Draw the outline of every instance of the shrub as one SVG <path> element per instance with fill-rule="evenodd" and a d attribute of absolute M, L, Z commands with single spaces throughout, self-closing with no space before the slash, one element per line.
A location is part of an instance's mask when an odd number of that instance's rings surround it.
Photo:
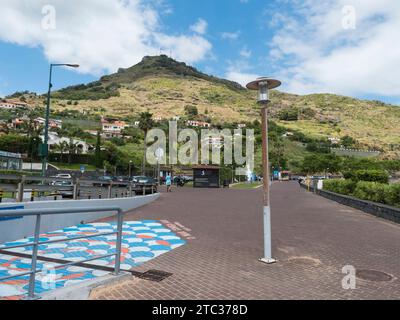
<path fill-rule="evenodd" d="M 385 195 L 384 202 L 389 205 L 394 206 L 400 206 L 400 184 L 392 184 L 394 185 L 389 185 L 385 186 Z"/>
<path fill-rule="evenodd" d="M 400 207 L 400 184 L 386 184 L 375 182 L 347 180 L 325 180 L 323 186 L 325 190 L 345 195 L 349 195 L 359 199 L 364 200 Z"/>
<path fill-rule="evenodd" d="M 377 182 L 387 184 L 389 181 L 389 175 L 386 171 L 382 170 L 358 170 L 354 171 L 350 171 L 345 173 L 344 174 L 345 179 L 350 179 L 354 181 L 360 181 Z"/>
<path fill-rule="evenodd" d="M 385 202 L 385 184 L 375 182 L 359 181 L 354 191 L 353 195 L 357 198 L 374 202 L 383 203 Z"/>
<path fill-rule="evenodd" d="M 289 109 L 284 109 L 280 111 L 278 115 L 279 119 L 279 120 L 286 121 L 296 121 L 298 120 L 299 110 L 296 108 L 287 108 Z"/>
<path fill-rule="evenodd" d="M 356 187 L 357 182 L 350 180 L 339 180 L 335 179 L 337 180 L 325 180 L 323 184 L 323 186 L 324 190 L 325 190 L 345 195 L 352 195 Z"/>

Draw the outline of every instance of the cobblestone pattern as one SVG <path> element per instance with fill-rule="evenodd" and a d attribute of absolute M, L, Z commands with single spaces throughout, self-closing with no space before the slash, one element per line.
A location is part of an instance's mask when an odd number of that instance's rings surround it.
<path fill-rule="evenodd" d="M 400 295 L 400 226 L 375 217 L 307 192 L 294 183 L 274 183 L 272 190 L 272 212 L 273 252 L 278 262 L 272 265 L 266 265 L 258 261 L 263 251 L 261 190 L 204 190 L 180 189 L 170 194 L 163 194 L 161 199 L 128 215 L 126 220 L 152 219 L 176 222 L 190 229 L 196 240 L 189 240 L 186 245 L 134 269 L 143 272 L 153 268 L 173 273 L 171 277 L 159 283 L 136 279 L 119 284 L 116 288 L 107 288 L 102 295 L 93 295 L 92 299 L 156 299 L 160 300 L 181 299 L 370 299 L 398 299 Z M 346 265 L 351 265 L 358 269 L 370 269 L 389 273 L 395 278 L 389 282 L 373 282 L 358 279 L 356 290 L 344 290 L 341 283 L 344 276 L 341 269 Z"/>

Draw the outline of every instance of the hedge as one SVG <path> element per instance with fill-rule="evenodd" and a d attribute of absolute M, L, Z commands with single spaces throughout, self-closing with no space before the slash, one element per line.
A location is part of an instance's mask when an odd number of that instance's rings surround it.
<path fill-rule="evenodd" d="M 14 175 L 21 176 L 21 177 L 25 175 L 26 176 L 40 176 L 41 174 L 41 173 L 25 171 L 9 170 L 0 170 L 0 175 Z"/>
<path fill-rule="evenodd" d="M 386 171 L 382 170 L 354 170 L 356 171 L 351 171 L 344 173 L 344 174 L 345 179 L 349 179 L 359 182 L 357 181 L 362 181 L 377 182 L 387 184 L 389 181 L 389 175 Z"/>
<path fill-rule="evenodd" d="M 358 182 L 353 194 L 354 197 L 361 199 L 379 203 L 385 203 L 385 193 L 387 192 L 387 188 L 384 187 L 389 186 L 381 183 L 373 182 L 359 181 L 361 182 Z"/>
<path fill-rule="evenodd" d="M 323 185 L 323 189 L 329 191 L 336 193 L 345 195 L 352 196 L 359 199 L 385 204 L 392 206 L 400 207 L 400 184 L 387 184 L 376 182 L 360 181 L 356 182 L 353 180 L 325 180 Z"/>
<path fill-rule="evenodd" d="M 323 184 L 323 188 L 326 190 L 337 193 L 347 195 L 352 195 L 356 187 L 357 184 L 358 183 L 352 180 L 338 180 L 334 179 L 336 180 L 324 180 Z"/>

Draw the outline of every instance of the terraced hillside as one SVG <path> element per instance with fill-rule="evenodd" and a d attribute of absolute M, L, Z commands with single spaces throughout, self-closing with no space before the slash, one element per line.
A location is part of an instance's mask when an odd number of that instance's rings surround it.
<path fill-rule="evenodd" d="M 259 117 L 259 111 L 256 102 L 256 93 L 247 90 L 236 83 L 206 75 L 183 63 L 177 62 L 165 56 L 145 57 L 142 62 L 128 69 L 120 69 L 117 73 L 103 77 L 97 82 L 65 88 L 53 94 L 52 109 L 70 109 L 122 118 L 133 118 L 143 111 L 150 111 L 157 117 L 169 119 L 175 116 L 185 116 L 185 107 L 196 106 L 200 117 L 209 118 L 213 123 L 253 121 Z M 273 91 L 271 97 L 270 113 L 272 118 L 290 130 L 297 130 L 309 136 L 325 138 L 332 137 L 340 138 L 347 135 L 357 140 L 360 147 L 383 150 L 389 158 L 398 154 L 389 150 L 399 148 L 400 142 L 400 108 L 377 101 L 367 101 L 330 94 L 317 94 L 302 96 Z M 44 98 L 40 96 L 27 99 L 35 105 L 42 105 Z"/>

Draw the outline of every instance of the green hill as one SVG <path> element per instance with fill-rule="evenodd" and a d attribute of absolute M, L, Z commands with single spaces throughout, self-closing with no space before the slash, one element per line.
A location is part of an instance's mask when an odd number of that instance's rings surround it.
<path fill-rule="evenodd" d="M 197 107 L 200 117 L 208 119 L 215 124 L 230 122 L 240 123 L 259 119 L 259 108 L 256 103 L 256 93 L 245 89 L 237 83 L 207 75 L 191 67 L 164 56 L 146 57 L 138 65 L 125 69 L 120 69 L 117 73 L 105 76 L 95 82 L 65 88 L 53 93 L 52 110 L 78 110 L 87 114 L 110 116 L 126 119 L 134 119 L 141 112 L 149 110 L 156 117 L 167 119 L 177 116 L 185 116 L 185 110 L 188 106 Z M 293 132 L 297 131 L 311 137 L 320 139 L 351 137 L 356 140 L 356 145 L 363 149 L 375 149 L 385 151 L 385 156 L 393 158 L 399 154 L 391 149 L 399 149 L 400 141 L 400 108 L 377 101 L 369 101 L 329 94 L 295 95 L 273 90 L 271 94 L 270 115 L 276 122 Z M 27 100 L 36 105 L 43 105 L 43 97 L 30 95 Z"/>

